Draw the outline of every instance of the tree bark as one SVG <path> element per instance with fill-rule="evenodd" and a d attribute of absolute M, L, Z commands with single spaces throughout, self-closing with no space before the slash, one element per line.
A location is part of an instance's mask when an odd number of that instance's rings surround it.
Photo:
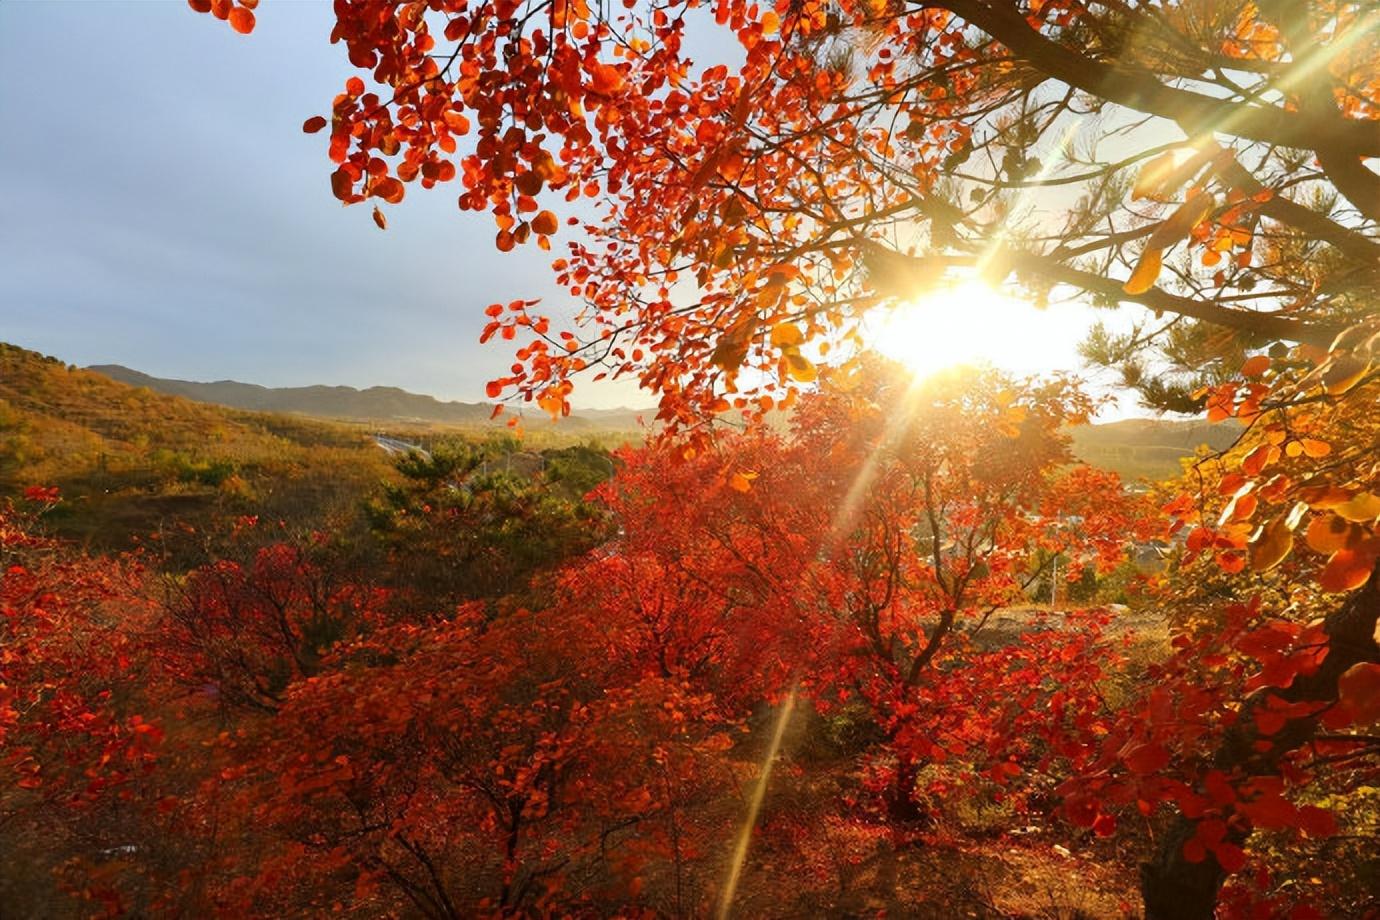
<path fill-rule="evenodd" d="M 1380 650 L 1374 633 L 1380 617 L 1380 565 L 1376 567 L 1369 582 L 1323 621 L 1329 651 L 1316 673 L 1297 677 L 1289 687 L 1264 689 L 1252 695 L 1243 706 L 1240 718 L 1223 738 L 1212 765 L 1225 772 L 1255 776 L 1276 775 L 1283 757 L 1311 741 L 1317 733 L 1319 716 L 1293 719 L 1272 737 L 1259 734 L 1253 713 L 1273 696 L 1287 703 L 1315 702 L 1325 704 L 1337 701 L 1339 679 L 1350 667 L 1363 662 L 1380 663 Z M 1211 854 L 1196 864 L 1185 859 L 1183 845 L 1195 835 L 1196 823 L 1179 815 L 1160 841 L 1154 856 L 1141 866 L 1141 889 L 1146 920 L 1212 920 L 1219 891 L 1227 875 Z M 1250 837 L 1250 829 L 1232 826 L 1225 839 L 1240 846 Z M 1272 743 L 1266 750 L 1257 750 L 1257 743 L 1267 739 Z"/>
<path fill-rule="evenodd" d="M 919 766 L 906 758 L 898 758 L 896 772 L 886 803 L 889 819 L 895 826 L 906 826 L 918 824 L 926 817 L 914 798 L 914 789 L 919 773 Z"/>

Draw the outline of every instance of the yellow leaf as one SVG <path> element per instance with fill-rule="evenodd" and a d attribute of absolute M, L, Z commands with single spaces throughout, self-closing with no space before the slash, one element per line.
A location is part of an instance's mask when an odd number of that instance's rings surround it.
<path fill-rule="evenodd" d="M 739 492 L 746 493 L 751 489 L 753 480 L 757 479 L 758 473 L 754 471 L 748 471 L 744 470 L 735 472 L 730 478 L 728 483 L 731 488 Z"/>
<path fill-rule="evenodd" d="M 793 323 L 782 323 L 775 326 L 772 330 L 770 339 L 773 346 L 779 348 L 795 347 L 801 345 L 804 341 L 804 335 L 798 326 Z"/>
<path fill-rule="evenodd" d="M 794 380 L 801 382 L 813 382 L 817 377 L 817 370 L 814 364 L 796 352 L 785 355 L 788 374 Z"/>
<path fill-rule="evenodd" d="M 1362 492 L 1343 504 L 1339 505 L 1334 509 L 1337 514 L 1348 521 L 1359 522 L 1371 521 L 1380 516 L 1380 498 L 1369 492 Z"/>
<path fill-rule="evenodd" d="M 1126 293 L 1134 295 L 1145 293 L 1153 287 L 1162 269 L 1163 260 L 1162 250 L 1155 248 L 1146 248 L 1143 252 L 1137 265 L 1131 276 L 1123 285 L 1123 289 Z"/>
<path fill-rule="evenodd" d="M 1272 568 L 1287 557 L 1293 545 L 1293 534 L 1286 514 L 1282 513 L 1273 518 L 1259 529 L 1250 542 L 1250 562 L 1253 569 L 1262 572 Z"/>

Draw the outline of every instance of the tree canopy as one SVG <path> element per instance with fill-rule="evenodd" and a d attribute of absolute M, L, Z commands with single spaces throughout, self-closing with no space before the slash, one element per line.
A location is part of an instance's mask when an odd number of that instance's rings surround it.
<path fill-rule="evenodd" d="M 1149 4 L 1068 0 L 903 2 L 655 3 L 433 1 L 339 3 L 333 34 L 359 72 L 307 131 L 329 130 L 334 192 L 344 202 L 399 202 L 410 185 L 429 189 L 458 179 L 460 208 L 493 214 L 499 250 L 532 240 L 548 248 L 564 214 L 584 229 L 553 267 L 583 309 L 578 330 L 558 329 L 528 301 L 493 306 L 486 334 L 522 339 L 513 373 L 491 384 L 559 411 L 580 372 L 632 375 L 661 396 L 662 419 L 683 426 L 730 406 L 757 411 L 815 379 L 815 364 L 847 356 L 862 312 L 962 274 L 1020 288 L 1036 300 L 1068 296 L 1148 307 L 1161 321 L 1092 342 L 1091 354 L 1116 365 L 1157 405 L 1201 406 L 1200 385 L 1236 373 L 1246 354 L 1278 342 L 1326 348 L 1342 330 L 1368 315 L 1379 262 L 1380 179 L 1365 161 L 1380 154 L 1375 9 L 1364 2 L 1268 0 L 1244 5 L 1213 0 Z M 687 32 L 736 36 L 738 49 L 706 67 L 691 60 Z M 192 0 L 240 29 L 247 5 Z M 1146 344 L 1162 346 L 1158 362 L 1143 356 Z M 593 199 L 598 218 L 570 202 Z"/>

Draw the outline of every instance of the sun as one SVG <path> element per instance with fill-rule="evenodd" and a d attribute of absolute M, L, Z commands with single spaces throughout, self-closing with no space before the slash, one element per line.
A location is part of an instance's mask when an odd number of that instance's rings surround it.
<path fill-rule="evenodd" d="M 1078 364 L 1077 346 L 1093 321 L 1088 309 L 1066 305 L 1044 309 L 995 290 L 979 282 L 963 280 L 890 308 L 880 308 L 864 320 L 864 337 L 871 348 L 910 367 L 918 375 L 927 375 L 959 365 L 987 365 L 1018 374 L 1076 368 Z"/>

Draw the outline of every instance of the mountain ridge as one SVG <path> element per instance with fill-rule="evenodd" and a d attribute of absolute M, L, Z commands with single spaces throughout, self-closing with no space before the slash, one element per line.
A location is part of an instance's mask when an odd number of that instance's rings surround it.
<path fill-rule="evenodd" d="M 155 392 L 235 409 L 358 422 L 416 422 L 473 427 L 502 426 L 504 419 L 491 420 L 492 404 L 445 401 L 392 386 L 353 387 L 342 385 L 314 385 L 298 387 L 270 387 L 233 380 L 202 382 L 157 377 L 117 364 L 90 366 L 86 369 L 116 381 Z M 1181 458 L 1192 456 L 1201 445 L 1219 451 L 1233 444 L 1242 430 L 1235 423 L 1209 423 L 1201 419 L 1168 419 L 1138 418 L 1074 427 L 1069 430 L 1074 454 L 1084 462 L 1114 470 L 1126 478 L 1169 478 L 1181 472 Z M 567 431 L 646 431 L 639 419 L 644 417 L 650 422 L 656 410 L 598 409 L 576 411 L 558 423 Z M 546 422 L 545 413 L 533 413 L 527 424 Z"/>
<path fill-rule="evenodd" d="M 157 377 L 119 364 L 101 364 L 85 368 L 116 381 L 198 401 L 254 411 L 273 412 L 358 421 L 416 421 L 457 425 L 490 425 L 493 404 L 440 400 L 430 395 L 413 393 L 395 386 L 372 386 L 363 389 L 345 385 L 313 385 L 294 387 L 270 387 L 228 379 L 206 382 Z M 656 410 L 617 409 L 577 410 L 561 424 L 622 430 L 640 430 L 639 416 L 651 417 Z M 503 424 L 502 417 L 492 423 Z"/>

